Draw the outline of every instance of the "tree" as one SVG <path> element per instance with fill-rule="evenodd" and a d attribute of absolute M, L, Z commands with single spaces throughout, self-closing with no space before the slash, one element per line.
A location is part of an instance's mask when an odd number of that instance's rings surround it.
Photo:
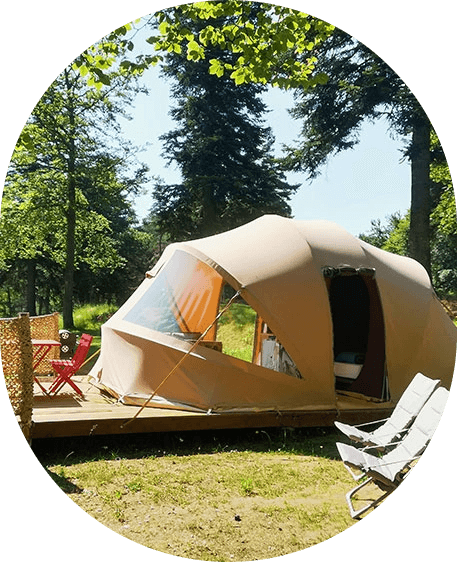
<path fill-rule="evenodd" d="M 375 219 L 371 221 L 371 229 L 366 233 L 359 234 L 360 239 L 378 248 L 386 249 L 386 245 L 388 244 L 393 232 L 397 230 L 400 224 L 403 219 L 400 213 L 397 212 L 386 217 L 386 224 L 382 224 L 381 219 Z M 401 254 L 405 253 L 402 247 L 402 251 L 394 252 Z M 408 222 L 408 229 L 409 227 L 409 220 Z"/>
<path fill-rule="evenodd" d="M 7 202 L 2 214 L 7 216 L 2 222 L 3 233 L 11 239 L 21 239 L 15 250 L 10 244 L 9 258 L 25 256 L 28 260 L 46 256 L 64 269 L 63 321 L 66 328 L 73 328 L 73 300 L 75 267 L 79 261 L 85 261 L 91 268 L 119 264 L 115 245 L 110 237 L 110 223 L 103 215 L 91 210 L 83 188 L 100 159 L 108 146 L 111 154 L 117 152 L 116 160 L 126 166 L 125 156 L 130 150 L 130 146 L 114 146 L 114 135 L 118 130 L 117 116 L 125 114 L 125 105 L 139 89 L 135 83 L 122 69 L 111 69 L 110 87 L 90 88 L 79 72 L 70 66 L 56 79 L 37 104 L 24 129 L 13 156 L 4 195 Z M 29 295 L 33 289 L 34 281 L 30 274 Z M 29 304 L 33 308 L 33 299 L 30 295 Z"/>
<path fill-rule="evenodd" d="M 183 5 L 157 13 L 160 34 L 147 40 L 160 52 L 170 52 L 183 55 L 190 61 L 208 60 L 208 72 L 219 77 L 226 76 L 233 80 L 237 85 L 251 82 L 288 88 L 303 87 L 310 88 L 324 80 L 326 76 L 314 72 L 316 61 L 313 50 L 333 32 L 334 26 L 304 13 L 280 6 L 264 3 L 227 0 L 220 2 L 201 2 Z M 230 52 L 233 56 L 228 59 L 220 57 L 214 51 L 215 46 L 221 52 Z M 198 24 L 195 30 L 189 22 Z"/>
<path fill-rule="evenodd" d="M 432 271 L 435 288 L 442 294 L 455 296 L 457 292 L 457 221 L 455 196 L 451 177 L 448 165 L 441 148 L 437 135 L 433 132 L 431 140 L 432 153 L 435 157 L 432 159 L 430 176 L 435 188 L 432 192 L 433 209 L 431 214 L 432 242 L 431 254 L 432 258 Z"/>
<path fill-rule="evenodd" d="M 311 87 L 325 79 L 324 75 L 315 71 L 316 58 L 313 50 L 332 33 L 334 26 L 301 12 L 273 4 L 234 0 L 224 0 L 220 2 L 211 1 L 185 4 L 155 13 L 145 20 L 140 20 L 121 26 L 100 41 L 95 52 L 92 48 L 84 52 L 74 61 L 73 68 L 79 70 L 90 86 L 98 88 L 111 83 L 110 70 L 116 61 L 120 61 L 120 66 L 127 72 L 138 75 L 150 66 L 162 62 L 168 53 L 182 54 L 190 60 L 197 61 L 205 59 L 209 61 L 208 71 L 218 76 L 227 75 L 238 84 L 253 82 L 276 85 L 284 88 L 299 87 Z M 139 27 L 158 23 L 158 33 L 154 33 L 146 41 L 154 47 L 153 52 L 133 55 L 134 47 L 138 47 L 135 37 Z M 224 61 L 211 54 L 212 46 L 234 54 L 234 59 Z M 199 23 L 198 33 L 189 27 L 189 21 Z"/>
<path fill-rule="evenodd" d="M 81 302 L 110 302 L 121 304 L 139 283 L 149 265 L 149 259 L 154 238 L 142 229 L 137 226 L 137 218 L 133 208 L 131 198 L 145 182 L 147 169 L 141 165 L 133 175 L 124 175 L 125 163 L 123 159 L 116 158 L 107 153 L 100 155 L 82 178 L 81 188 L 92 211 L 105 218 L 109 225 L 108 237 L 117 253 L 114 259 L 104 264 L 99 260 L 92 263 L 86 259 L 80 262 L 75 274 L 75 298 Z M 78 255 L 85 255 L 84 249 L 80 248 Z"/>
<path fill-rule="evenodd" d="M 408 242 L 408 237 L 410 226 L 410 216 L 409 212 L 404 217 L 398 212 L 386 217 L 386 221 L 384 225 L 379 218 L 371 221 L 371 229 L 366 233 L 359 234 L 360 239 L 372 245 L 395 254 L 407 256 L 408 252 L 407 248 Z"/>
<path fill-rule="evenodd" d="M 392 133 L 404 137 L 406 146 L 404 154 L 411 162 L 411 201 L 408 252 L 431 273 L 430 246 L 431 181 L 430 177 L 431 149 L 430 141 L 432 129 L 427 116 L 412 93 L 393 70 L 368 48 L 340 30 L 336 30 L 333 35 L 319 46 L 316 52 L 319 69 L 329 77 L 325 84 L 318 84 L 313 90 L 297 90 L 297 104 L 292 111 L 292 116 L 302 121 L 301 141 L 294 147 L 288 147 L 285 163 L 287 169 L 306 171 L 312 180 L 330 156 L 354 146 L 358 141 L 357 133 L 365 119 L 374 120 L 384 115 L 389 122 Z"/>
<path fill-rule="evenodd" d="M 444 296 L 457 294 L 457 222 L 454 191 L 448 165 L 441 148 L 437 135 L 432 131 L 431 140 L 431 153 L 432 157 L 430 169 L 431 189 L 430 193 L 432 210 L 430 217 L 431 245 L 431 274 L 434 287 L 439 294 Z M 359 236 L 364 240 L 387 251 L 403 255 L 408 255 L 408 243 L 410 228 L 410 211 L 402 217 L 398 212 L 388 217 L 384 226 L 379 219 L 372 221 L 372 227 L 370 231 Z"/>
<path fill-rule="evenodd" d="M 260 84 L 244 82 L 237 84 L 227 76 L 217 76 L 209 71 L 211 62 L 205 58 L 194 62 L 185 54 L 189 49 L 167 55 L 163 71 L 165 76 L 174 79 L 172 94 L 177 103 L 170 113 L 178 124 L 177 128 L 161 137 L 164 142 L 164 157 L 170 162 L 176 162 L 182 172 L 183 182 L 176 185 L 157 184 L 155 190 L 156 203 L 154 209 L 157 216 L 159 230 L 166 233 L 174 240 L 198 236 L 206 236 L 232 228 L 268 212 L 289 216 L 292 211 L 287 203 L 290 196 L 298 187 L 287 184 L 271 153 L 273 138 L 270 129 L 264 125 L 263 117 L 266 107 L 260 97 L 265 88 Z M 218 46 L 208 46 L 207 54 L 228 65 L 234 58 L 233 52 L 221 50 Z M 190 35 L 198 35 L 202 22 L 189 20 L 182 21 Z M 224 17 L 218 24 L 227 25 L 230 18 Z"/>

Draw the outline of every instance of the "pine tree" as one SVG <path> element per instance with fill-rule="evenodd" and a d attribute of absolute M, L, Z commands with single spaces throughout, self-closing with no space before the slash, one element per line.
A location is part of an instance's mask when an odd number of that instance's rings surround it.
<path fill-rule="evenodd" d="M 153 208 L 159 231 L 174 240 L 180 240 L 210 235 L 238 226 L 267 213 L 290 216 L 291 210 L 288 201 L 291 195 L 300 186 L 288 184 L 272 154 L 273 135 L 270 128 L 265 126 L 264 115 L 267 109 L 261 97 L 266 87 L 255 83 L 237 85 L 227 76 L 220 77 L 209 72 L 210 61 L 214 58 L 228 62 L 234 57 L 233 53 L 212 46 L 205 59 L 194 61 L 185 54 L 186 50 L 168 55 L 163 70 L 165 76 L 174 80 L 172 87 L 172 96 L 176 103 L 170 113 L 179 126 L 161 137 L 164 144 L 164 156 L 169 163 L 177 163 L 182 175 L 182 183 L 173 185 L 157 184 L 155 188 L 155 204 Z M 189 20 L 186 24 L 196 35 L 203 24 Z"/>
<path fill-rule="evenodd" d="M 409 255 L 421 263 L 431 273 L 430 250 L 430 214 L 432 209 L 430 167 L 432 161 L 431 140 L 432 128 L 427 116 L 417 100 L 405 84 L 391 68 L 367 47 L 340 30 L 335 30 L 332 36 L 321 44 L 315 52 L 318 59 L 317 67 L 328 76 L 328 81 L 308 90 L 297 90 L 297 104 L 291 114 L 303 123 L 300 142 L 294 147 L 290 147 L 285 162 L 288 169 L 306 171 L 311 179 L 316 177 L 330 156 L 354 146 L 358 141 L 358 133 L 364 120 L 385 117 L 389 123 L 391 132 L 403 138 L 406 146 L 404 154 L 411 164 L 411 208 L 408 247 Z"/>

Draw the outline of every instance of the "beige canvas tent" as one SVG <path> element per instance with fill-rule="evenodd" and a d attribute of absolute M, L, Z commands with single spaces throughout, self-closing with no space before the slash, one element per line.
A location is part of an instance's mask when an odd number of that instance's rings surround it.
<path fill-rule="evenodd" d="M 337 225 L 326 221 L 300 221 L 274 216 L 264 216 L 248 224 L 228 232 L 202 239 L 170 245 L 135 293 L 102 328 L 102 344 L 100 357 L 91 374 L 96 381 L 125 402 L 143 404 L 187 353 L 186 358 L 160 388 L 148 406 L 220 412 L 296 411 L 336 409 L 343 396 L 350 397 L 361 407 L 369 403 L 394 404 L 417 372 L 439 379 L 449 388 L 454 367 L 457 331 L 435 295 L 425 270 L 415 261 L 385 252 L 359 240 Z M 218 342 L 217 321 L 199 344 L 189 354 L 192 344 L 215 320 L 227 284 L 257 313 L 251 363 L 228 355 Z"/>

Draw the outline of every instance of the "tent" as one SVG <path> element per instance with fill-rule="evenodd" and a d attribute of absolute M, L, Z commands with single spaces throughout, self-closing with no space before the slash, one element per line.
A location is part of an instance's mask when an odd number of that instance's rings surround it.
<path fill-rule="evenodd" d="M 169 245 L 137 290 L 102 327 L 101 354 L 91 373 L 93 380 L 126 403 L 142 404 L 160 387 L 148 406 L 219 412 L 242 412 L 324 410 L 334 409 L 342 396 L 351 397 L 362 407 L 368 403 L 394 404 L 417 372 L 439 379 L 449 388 L 454 368 L 457 331 L 435 294 L 426 271 L 414 260 L 385 252 L 354 237 L 338 225 L 327 221 L 302 221 L 267 215 L 233 230 L 202 239 Z M 230 290 L 257 313 L 251 362 L 226 354 L 217 338 L 217 317 L 222 297 Z"/>

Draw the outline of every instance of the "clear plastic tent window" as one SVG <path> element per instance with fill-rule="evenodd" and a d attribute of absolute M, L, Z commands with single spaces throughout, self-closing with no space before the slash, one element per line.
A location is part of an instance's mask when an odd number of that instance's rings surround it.
<path fill-rule="evenodd" d="M 177 250 L 152 281 L 150 287 L 124 318 L 126 321 L 164 333 L 202 333 L 211 323 L 217 314 L 221 289 L 223 282 L 222 277 L 212 268 L 186 252 Z M 205 339 L 210 339 L 214 337 L 211 329 Z"/>

